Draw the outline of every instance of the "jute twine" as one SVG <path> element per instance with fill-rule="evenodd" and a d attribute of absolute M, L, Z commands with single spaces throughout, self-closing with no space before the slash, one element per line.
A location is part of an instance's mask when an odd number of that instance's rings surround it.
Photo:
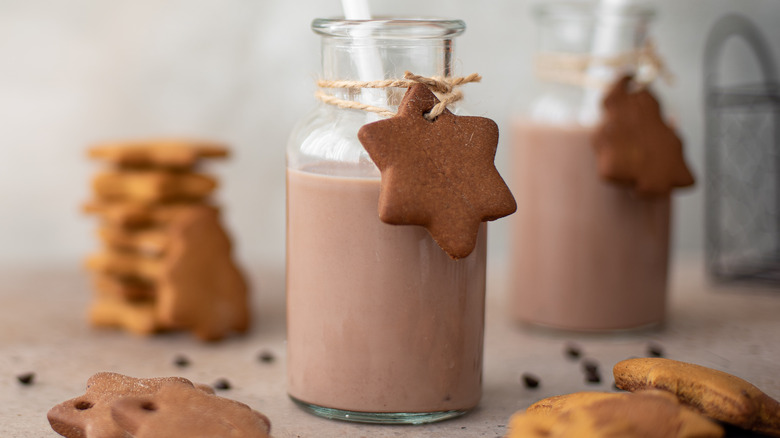
<path fill-rule="evenodd" d="M 373 81 L 318 80 L 316 85 L 320 88 L 315 92 L 315 96 L 324 103 L 346 109 L 356 109 L 375 113 L 387 117 L 391 117 L 397 114 L 386 108 L 374 106 L 354 101 L 342 99 L 326 93 L 321 89 L 325 88 L 356 89 L 371 88 L 375 89 L 388 88 L 408 88 L 417 83 L 426 85 L 440 101 L 433 109 L 424 116 L 429 120 L 433 120 L 444 112 L 447 106 L 462 99 L 464 94 L 456 87 L 468 83 L 481 81 L 481 76 L 475 73 L 462 77 L 426 77 L 413 74 L 407 71 L 404 75 L 404 79 L 392 79 Z"/>
<path fill-rule="evenodd" d="M 629 66 L 637 66 L 633 81 L 642 89 L 659 77 L 663 78 L 669 84 L 673 83 L 674 77 L 668 69 L 652 41 L 647 41 L 644 46 L 640 49 L 611 56 L 596 56 L 588 54 L 556 53 L 543 53 L 536 56 L 535 61 L 535 73 L 539 79 L 588 88 L 605 88 L 612 82 L 588 75 L 588 70 L 600 66 L 620 69 Z"/>

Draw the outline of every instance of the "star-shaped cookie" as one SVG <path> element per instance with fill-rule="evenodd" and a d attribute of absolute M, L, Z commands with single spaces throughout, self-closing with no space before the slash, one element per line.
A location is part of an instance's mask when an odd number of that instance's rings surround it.
<path fill-rule="evenodd" d="M 439 101 L 427 87 L 417 83 L 408 89 L 394 117 L 365 125 L 359 130 L 358 138 L 381 173 L 379 216 L 383 222 L 398 225 L 420 225 L 426 228 L 432 237 L 452 259 L 462 259 L 474 250 L 480 223 L 509 215 L 516 210 L 516 203 L 508 187 L 497 171 L 494 162 L 498 139 L 498 127 L 492 120 L 480 117 L 457 116 L 447 110 L 430 122 L 425 116 Z"/>
<path fill-rule="evenodd" d="M 152 378 L 142 379 L 130 377 L 115 373 L 103 372 L 94 375 L 88 379 L 86 393 L 82 396 L 66 401 L 55 406 L 48 412 L 47 417 L 53 430 L 62 435 L 69 438 L 126 438 L 128 433 L 111 418 L 111 405 L 117 400 L 126 396 L 140 396 L 153 395 L 165 385 L 173 382 L 195 388 L 189 380 L 179 377 Z"/>
<path fill-rule="evenodd" d="M 269 438 L 270 422 L 266 416 L 251 409 L 248 405 L 201 391 L 189 385 L 171 383 L 166 385 L 155 394 L 151 395 L 124 398 L 114 403 L 111 409 L 112 419 L 135 438 L 202 437 Z"/>
<path fill-rule="evenodd" d="M 684 160 L 682 142 L 673 129 L 665 122 L 658 102 L 647 87 L 635 92 L 630 89 L 633 80 L 631 76 L 624 76 L 615 83 L 606 94 L 603 104 L 604 113 L 600 124 L 594 133 L 593 142 L 597 157 L 597 165 L 600 176 L 607 180 L 634 186 L 636 193 L 642 196 L 667 195 L 674 187 L 685 187 L 694 184 L 694 179 Z"/>

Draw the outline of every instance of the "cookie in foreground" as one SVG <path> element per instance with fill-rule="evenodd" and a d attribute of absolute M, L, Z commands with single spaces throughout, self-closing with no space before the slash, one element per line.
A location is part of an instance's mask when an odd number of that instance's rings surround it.
<path fill-rule="evenodd" d="M 780 438 L 780 403 L 762 392 L 759 388 L 740 378 L 724 372 L 694 364 L 661 358 L 638 358 L 625 360 L 616 364 L 613 370 L 616 384 L 619 388 L 630 391 L 649 389 L 663 390 L 672 393 L 682 402 L 693 407 L 708 417 L 746 429 Z"/>
<path fill-rule="evenodd" d="M 517 413 L 511 418 L 507 438 L 562 438 L 566 437 L 589 438 L 656 438 L 715 438 L 722 437 L 724 432 L 722 427 L 680 403 L 675 397 L 662 391 L 642 391 L 637 393 L 621 393 L 581 392 L 548 398 L 540 401 L 531 406 L 523 413 Z"/>

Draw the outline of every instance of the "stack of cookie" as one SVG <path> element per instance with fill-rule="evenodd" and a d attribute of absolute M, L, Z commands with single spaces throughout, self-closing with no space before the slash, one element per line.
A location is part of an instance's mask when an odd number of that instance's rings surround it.
<path fill-rule="evenodd" d="M 94 276 L 95 299 L 88 315 L 93 326 L 121 328 L 134 333 L 146 335 L 164 330 L 190 330 L 203 340 L 217 340 L 232 332 L 245 332 L 249 324 L 248 291 L 242 275 L 232 260 L 230 239 L 221 225 L 218 208 L 209 202 L 209 197 L 218 185 L 213 176 L 198 171 L 198 164 L 205 159 L 226 157 L 228 152 L 224 146 L 199 141 L 148 141 L 95 146 L 89 150 L 90 157 L 107 163 L 110 167 L 96 175 L 92 183 L 94 199 L 86 205 L 85 210 L 100 217 L 99 238 L 102 243 L 102 251 L 89 257 L 85 263 Z"/>

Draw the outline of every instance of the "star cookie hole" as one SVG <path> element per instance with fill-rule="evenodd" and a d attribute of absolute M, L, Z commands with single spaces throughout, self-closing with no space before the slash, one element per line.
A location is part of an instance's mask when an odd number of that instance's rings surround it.
<path fill-rule="evenodd" d="M 431 123 L 435 122 L 438 118 L 438 116 L 431 118 L 430 117 L 431 111 L 424 111 L 422 114 L 425 120 L 426 120 Z"/>
<path fill-rule="evenodd" d="M 148 401 L 147 402 L 143 402 L 140 407 L 141 407 L 142 410 L 149 411 L 155 411 L 157 410 L 157 406 L 152 402 Z"/>
<path fill-rule="evenodd" d="M 90 401 L 81 400 L 76 402 L 75 401 L 74 408 L 81 411 L 86 410 L 87 410 L 93 407 L 93 405 Z"/>

